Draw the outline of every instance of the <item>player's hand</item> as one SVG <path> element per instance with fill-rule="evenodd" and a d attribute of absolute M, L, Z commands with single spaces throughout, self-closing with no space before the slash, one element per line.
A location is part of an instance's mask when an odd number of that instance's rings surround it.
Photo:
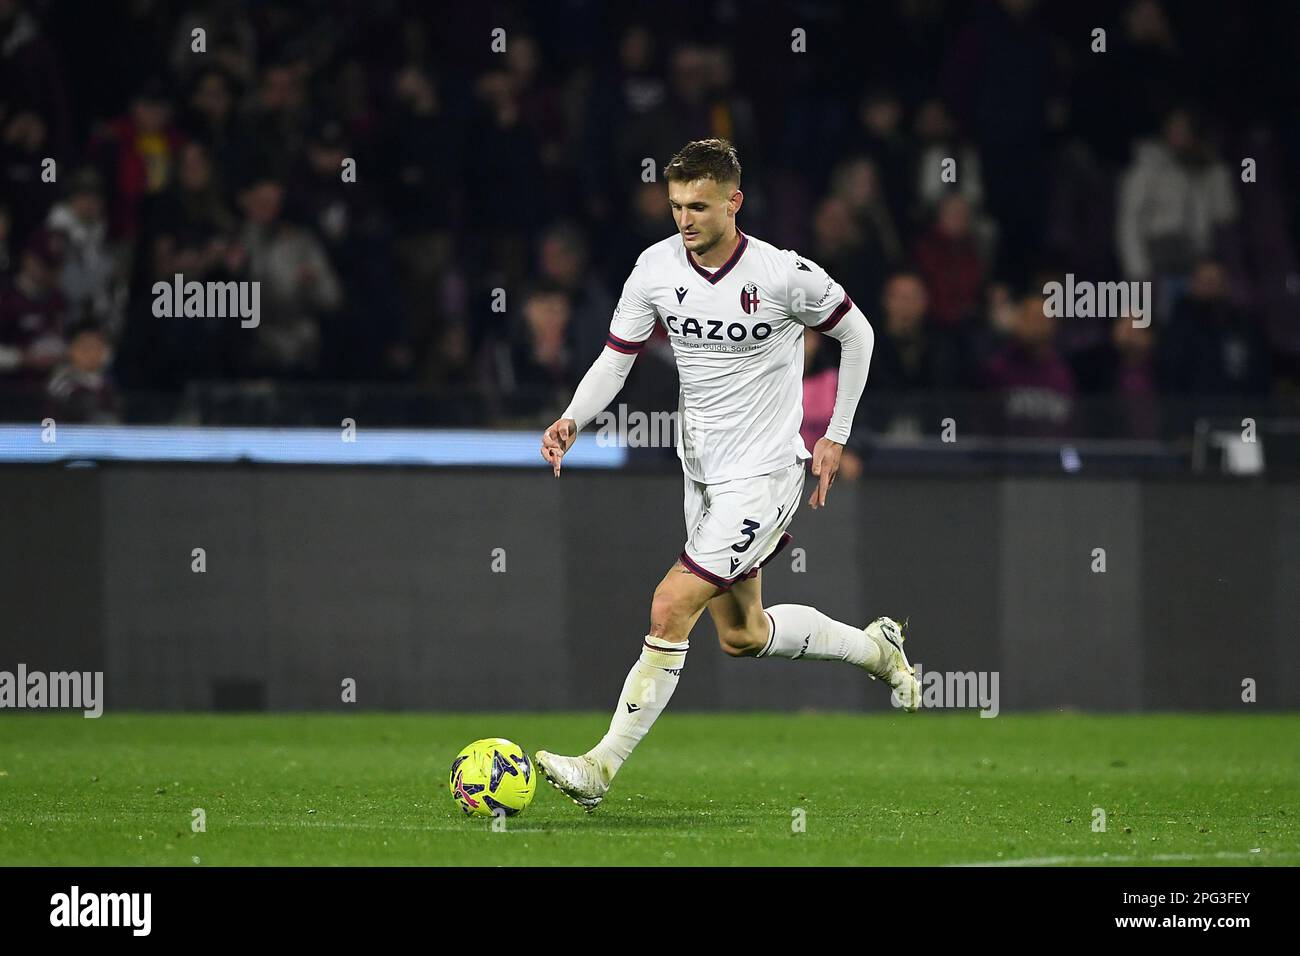
<path fill-rule="evenodd" d="M 844 446 L 824 437 L 817 441 L 813 454 L 812 475 L 818 479 L 818 483 L 809 501 L 810 508 L 817 509 L 824 506 L 829 492 L 839 468 Z"/>
<path fill-rule="evenodd" d="M 543 436 L 541 452 L 543 458 L 552 465 L 554 477 L 559 477 L 562 457 L 573 444 L 577 436 L 576 420 L 571 419 L 559 419 L 546 429 Z"/>

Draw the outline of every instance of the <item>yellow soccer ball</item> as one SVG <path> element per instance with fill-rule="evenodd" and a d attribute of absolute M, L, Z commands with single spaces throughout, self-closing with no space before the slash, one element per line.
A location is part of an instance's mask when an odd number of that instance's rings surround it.
<path fill-rule="evenodd" d="M 502 738 L 485 738 L 471 743 L 460 752 L 451 765 L 449 780 L 450 794 L 466 815 L 491 816 L 512 816 L 524 810 L 532 801 L 536 787 L 536 779 L 532 762 L 524 750 L 512 741 Z"/>

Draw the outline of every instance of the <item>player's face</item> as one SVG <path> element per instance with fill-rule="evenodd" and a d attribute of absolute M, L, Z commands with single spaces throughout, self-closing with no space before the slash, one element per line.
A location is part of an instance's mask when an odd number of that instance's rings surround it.
<path fill-rule="evenodd" d="M 728 231 L 742 200 L 742 193 L 734 185 L 719 183 L 708 178 L 689 182 L 671 181 L 668 186 L 669 201 L 673 216 L 686 248 L 698 256 L 706 253 L 718 243 Z"/>

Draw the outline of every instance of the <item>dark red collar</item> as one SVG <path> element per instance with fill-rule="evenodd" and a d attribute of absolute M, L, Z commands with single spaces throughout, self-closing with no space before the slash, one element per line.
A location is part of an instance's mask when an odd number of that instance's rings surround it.
<path fill-rule="evenodd" d="M 686 251 L 688 260 L 696 272 L 712 284 L 716 284 L 732 270 L 743 254 L 748 245 L 748 238 L 737 228 L 738 239 L 735 249 L 727 261 L 719 268 L 711 273 L 699 264 L 688 248 Z"/>

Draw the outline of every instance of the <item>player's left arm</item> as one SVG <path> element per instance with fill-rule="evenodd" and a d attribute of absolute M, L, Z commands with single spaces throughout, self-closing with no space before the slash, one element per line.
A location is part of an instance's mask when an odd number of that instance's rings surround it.
<path fill-rule="evenodd" d="M 789 284 L 790 314 L 803 324 L 838 340 L 842 346 L 835 405 L 825 436 L 818 440 L 813 450 L 812 472 L 819 482 L 808 502 L 815 509 L 823 506 L 839 468 L 842 454 L 851 432 L 854 415 L 866 382 L 874 344 L 874 331 L 865 316 L 839 284 L 819 266 L 803 257 L 793 256 Z"/>

